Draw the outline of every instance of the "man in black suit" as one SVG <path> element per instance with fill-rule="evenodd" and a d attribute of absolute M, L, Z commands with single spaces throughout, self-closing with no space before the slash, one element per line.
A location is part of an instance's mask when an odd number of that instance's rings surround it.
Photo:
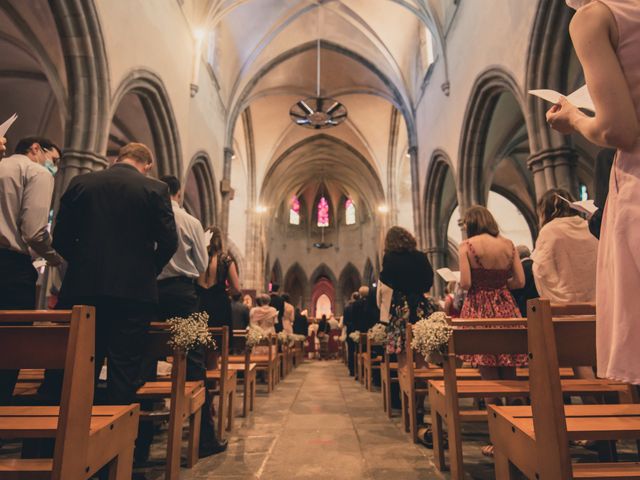
<path fill-rule="evenodd" d="M 525 276 L 525 285 L 523 288 L 511 291 L 514 298 L 523 317 L 527 317 L 527 301 L 530 299 L 534 299 L 539 297 L 536 287 L 532 269 L 533 265 L 533 260 L 530 258 L 531 254 L 529 248 L 523 245 L 516 246 L 522 264 Z"/>
<path fill-rule="evenodd" d="M 282 296 L 280 296 L 278 292 L 280 287 L 279 285 L 274 283 L 272 286 L 272 291 L 270 295 L 271 299 L 269 305 L 274 308 L 278 311 L 278 320 L 275 326 L 275 331 L 278 333 L 283 330 L 283 319 L 285 308 L 285 301 Z"/>
<path fill-rule="evenodd" d="M 344 309 L 343 316 L 343 324 L 345 325 L 347 334 L 348 366 L 350 376 L 355 376 L 355 359 L 354 355 L 357 348 L 355 342 L 350 338 L 349 334 L 350 334 L 357 330 L 353 311 L 355 302 L 359 299 L 359 292 L 354 292 L 351 297 L 350 300 Z"/>
<path fill-rule="evenodd" d="M 53 246 L 69 264 L 60 292 L 59 306 L 65 308 L 79 303 L 96 306 L 96 370 L 101 367 L 106 356 L 108 360 L 107 403 L 112 404 L 128 404 L 134 402 L 136 389 L 140 386 L 140 372 L 149 325 L 158 301 L 157 277 L 177 250 L 177 233 L 167 184 L 146 176 L 153 165 L 152 152 L 144 145 L 132 142 L 121 149 L 115 164 L 109 169 L 78 176 L 73 179 L 61 200 L 53 236 Z"/>

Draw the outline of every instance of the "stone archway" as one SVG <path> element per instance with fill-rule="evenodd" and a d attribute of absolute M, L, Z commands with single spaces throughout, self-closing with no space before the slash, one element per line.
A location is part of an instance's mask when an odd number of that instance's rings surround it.
<path fill-rule="evenodd" d="M 302 309 L 309 308 L 308 303 L 309 299 L 307 295 L 308 287 L 308 283 L 306 275 L 303 268 L 301 267 L 299 263 L 294 263 L 288 270 L 284 279 L 284 291 L 289 294 L 291 300 L 291 304 Z"/>
<path fill-rule="evenodd" d="M 188 168 L 183 181 L 183 202 L 186 210 L 200 220 L 205 228 L 216 224 L 218 200 L 214 173 L 211 164 L 211 160 L 206 152 L 198 152 L 193 158 Z"/>
<path fill-rule="evenodd" d="M 362 280 L 360 274 L 355 266 L 350 261 L 343 269 L 340 275 L 338 286 L 338 295 L 342 303 L 343 309 L 349 300 L 353 292 L 356 292 L 362 284 Z"/>
<path fill-rule="evenodd" d="M 132 141 L 140 141 L 147 144 L 152 150 L 155 156 L 158 175 L 173 175 L 180 176 L 182 169 L 182 158 L 179 135 L 176 122 L 168 93 L 161 79 L 155 73 L 142 69 L 131 71 L 117 89 L 112 99 L 111 112 L 111 123 L 107 155 L 112 157 L 122 144 Z"/>

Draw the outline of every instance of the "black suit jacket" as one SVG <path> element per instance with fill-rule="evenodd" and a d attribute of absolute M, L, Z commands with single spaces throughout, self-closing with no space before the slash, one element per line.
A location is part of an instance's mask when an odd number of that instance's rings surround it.
<path fill-rule="evenodd" d="M 525 258 L 522 262 L 525 278 L 525 286 L 520 289 L 512 290 L 511 292 L 523 317 L 527 317 L 527 301 L 530 299 L 534 299 L 539 297 L 535 283 L 532 267 L 533 267 L 533 260 L 530 258 Z"/>
<path fill-rule="evenodd" d="M 108 169 L 75 177 L 62 197 L 53 235 L 53 246 L 69 263 L 60 294 L 61 300 L 66 301 L 80 297 L 110 297 L 145 302 L 157 302 L 157 288 L 156 277 L 171 258 L 177 249 L 177 232 L 167 186 L 162 182 L 145 176 L 130 165 L 119 163 Z"/>
<path fill-rule="evenodd" d="M 275 324 L 275 329 L 277 333 L 283 330 L 283 325 L 284 305 L 285 303 L 283 298 L 276 293 L 272 293 L 270 296 L 271 300 L 270 301 L 270 306 L 274 308 L 278 311 L 278 323 Z"/>

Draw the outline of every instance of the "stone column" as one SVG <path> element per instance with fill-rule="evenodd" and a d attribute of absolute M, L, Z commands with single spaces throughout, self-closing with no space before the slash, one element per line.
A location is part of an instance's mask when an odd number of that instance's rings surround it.
<path fill-rule="evenodd" d="M 577 192 L 577 184 L 575 172 L 575 167 L 577 159 L 577 155 L 574 149 L 568 146 L 544 149 L 531 155 L 528 160 L 528 166 L 533 173 L 536 192 L 536 196 L 538 199 L 548 190 L 552 188 L 563 188 L 575 195 Z"/>
<path fill-rule="evenodd" d="M 444 292 L 445 281 L 435 272 L 437 269 L 447 267 L 446 262 L 447 249 L 436 246 L 427 248 L 426 253 L 434 271 L 434 279 L 433 292 L 435 297 L 441 296 Z"/>
<path fill-rule="evenodd" d="M 53 209 L 57 211 L 60 199 L 74 176 L 104 169 L 108 167 L 108 161 L 106 157 L 93 152 L 70 149 L 65 149 L 62 157 L 59 170 L 56 176 Z"/>
<path fill-rule="evenodd" d="M 231 167 L 234 151 L 230 148 L 226 147 L 224 150 L 223 177 L 220 182 L 221 204 L 220 220 L 219 225 L 223 233 L 225 240 L 228 238 L 229 214 L 232 189 L 231 186 Z"/>
<path fill-rule="evenodd" d="M 418 150 L 417 146 L 412 146 L 407 150 L 410 157 L 412 193 L 414 222 L 414 231 L 417 242 L 419 248 L 424 249 L 426 245 L 425 244 L 424 233 L 422 227 L 422 217 L 421 212 L 419 171 L 418 158 Z"/>

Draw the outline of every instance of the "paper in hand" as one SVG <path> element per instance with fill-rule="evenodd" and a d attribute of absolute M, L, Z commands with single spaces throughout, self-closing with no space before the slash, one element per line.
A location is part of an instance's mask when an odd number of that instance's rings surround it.
<path fill-rule="evenodd" d="M 17 113 L 14 113 L 11 117 L 2 124 L 0 126 L 0 137 L 4 137 L 9 129 L 18 117 Z"/>
<path fill-rule="evenodd" d="M 212 236 L 213 238 L 213 232 L 209 230 L 205 231 L 205 245 L 209 246 Z"/>
<path fill-rule="evenodd" d="M 436 271 L 446 282 L 459 282 L 460 280 L 460 272 L 458 271 L 455 272 L 450 270 L 449 268 L 441 268 Z"/>
<path fill-rule="evenodd" d="M 585 85 L 566 97 L 568 101 L 577 107 L 595 112 L 595 107 L 589 93 L 586 85 Z M 537 90 L 530 90 L 528 93 L 532 95 L 537 96 L 551 103 L 557 104 L 563 95 L 556 91 L 548 89 L 541 89 Z"/>
<path fill-rule="evenodd" d="M 571 202 L 567 199 L 559 195 L 555 195 L 559 198 L 569 204 L 570 207 L 575 210 L 588 216 L 589 217 L 593 215 L 598 209 L 593 200 L 590 199 L 582 201 Z"/>

